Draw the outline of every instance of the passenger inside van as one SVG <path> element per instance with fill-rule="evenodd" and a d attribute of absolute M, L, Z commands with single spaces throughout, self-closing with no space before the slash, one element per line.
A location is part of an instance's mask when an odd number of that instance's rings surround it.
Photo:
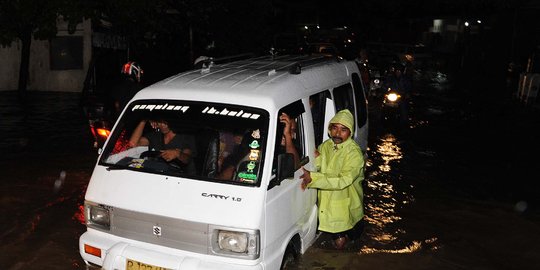
<path fill-rule="evenodd" d="M 281 154 L 287 153 L 292 154 L 294 162 L 294 168 L 296 169 L 299 167 L 300 161 L 303 156 L 301 136 L 302 133 L 301 128 L 301 116 L 305 111 L 304 106 L 301 100 L 298 100 L 282 108 L 278 112 L 279 125 L 277 131 L 276 143 L 273 164 L 273 171 L 277 170 L 278 156 Z"/>
<path fill-rule="evenodd" d="M 237 134 L 233 135 L 233 143 L 235 144 L 232 148 L 232 152 L 223 158 L 217 178 L 221 180 L 233 180 L 238 166 L 241 162 L 246 160 L 250 152 L 250 148 L 249 145 L 252 139 L 251 134 L 250 136 L 251 131 L 246 131 L 243 135 Z M 238 139 L 241 142 L 237 143 Z"/>
<path fill-rule="evenodd" d="M 241 143 L 244 133 L 241 129 L 235 129 L 232 131 L 219 131 L 219 148 L 218 167 L 218 171 L 222 170 L 224 160 L 229 156 L 234 153 Z"/>
<path fill-rule="evenodd" d="M 252 150 L 250 144 L 254 139 L 250 130 L 241 137 L 241 143 L 235 145 L 234 150 L 231 154 L 223 158 L 220 171 L 217 178 L 223 180 L 234 180 L 236 175 L 238 172 L 238 167 L 241 163 L 250 159 L 248 158 Z M 278 154 L 285 153 L 289 153 L 293 155 L 294 164 L 297 168 L 300 162 L 299 141 L 297 134 L 298 125 L 296 119 L 291 117 L 286 112 L 280 112 L 279 118 L 281 129 L 280 128 L 281 140 L 276 150 Z M 236 134 L 234 141 L 238 141 L 240 137 Z"/>
<path fill-rule="evenodd" d="M 300 157 L 298 149 L 299 149 L 299 144 L 297 136 L 297 127 L 298 127 L 296 119 L 292 118 L 285 112 L 281 112 L 279 117 L 279 121 L 283 124 L 283 133 L 280 148 L 281 148 L 280 153 L 289 153 L 293 155 L 293 159 L 295 164 L 295 169 L 299 165 Z"/>
<path fill-rule="evenodd" d="M 148 151 L 142 154 L 143 155 L 156 158 L 160 157 L 172 166 L 177 167 L 185 173 L 192 174 L 196 172 L 192 157 L 196 156 L 196 149 L 194 137 L 188 135 L 175 132 L 169 125 L 168 121 L 162 119 L 157 120 L 141 120 L 131 135 L 129 142 L 129 147 L 148 146 Z M 143 135 L 144 129 L 148 122 L 153 130 Z"/>

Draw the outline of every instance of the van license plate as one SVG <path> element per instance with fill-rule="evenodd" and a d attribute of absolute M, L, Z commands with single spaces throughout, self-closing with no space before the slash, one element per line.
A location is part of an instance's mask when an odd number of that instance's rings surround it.
<path fill-rule="evenodd" d="M 126 270 L 168 270 L 165 268 L 161 267 L 143 263 L 134 260 L 128 259 L 127 258 L 126 266 Z"/>

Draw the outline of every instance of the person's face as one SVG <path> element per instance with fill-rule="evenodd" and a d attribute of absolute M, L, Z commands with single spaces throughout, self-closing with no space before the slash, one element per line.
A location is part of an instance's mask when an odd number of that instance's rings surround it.
<path fill-rule="evenodd" d="M 234 138 L 233 136 L 235 144 L 239 145 L 240 144 L 241 144 L 243 137 L 242 135 L 234 135 Z"/>
<path fill-rule="evenodd" d="M 332 123 L 330 127 L 330 134 L 331 138 L 335 144 L 339 144 L 345 141 L 350 137 L 351 133 L 350 129 L 343 125 L 338 123 Z"/>
<path fill-rule="evenodd" d="M 168 133 L 169 131 L 170 133 L 170 130 L 167 122 L 165 121 L 159 121 L 156 123 L 156 127 L 164 134 Z"/>

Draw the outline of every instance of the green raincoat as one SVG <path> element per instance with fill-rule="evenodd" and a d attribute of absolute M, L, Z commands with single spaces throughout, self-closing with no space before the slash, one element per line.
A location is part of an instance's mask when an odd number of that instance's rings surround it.
<path fill-rule="evenodd" d="M 316 159 L 317 172 L 311 172 L 312 182 L 308 184 L 307 188 L 314 188 L 318 189 L 319 218 L 319 230 L 331 233 L 337 233 L 346 231 L 352 228 L 356 223 L 362 219 L 364 215 L 363 208 L 363 191 L 361 186 L 361 182 L 364 178 L 364 162 L 363 155 L 359 146 L 352 138 L 354 127 L 354 118 L 349 110 L 341 110 L 332 119 L 329 124 L 338 123 L 348 127 L 351 131 L 351 136 L 342 143 L 335 145 L 332 139 L 328 139 L 318 147 L 319 155 Z"/>

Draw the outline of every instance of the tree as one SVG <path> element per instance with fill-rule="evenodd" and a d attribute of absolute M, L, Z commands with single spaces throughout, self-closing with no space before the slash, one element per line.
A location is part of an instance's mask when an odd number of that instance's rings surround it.
<path fill-rule="evenodd" d="M 57 30 L 56 21 L 63 12 L 69 22 L 69 30 L 74 31 L 76 23 L 82 21 L 82 13 L 78 12 L 71 14 L 68 13 L 77 10 L 71 7 L 80 2 L 65 0 L 49 0 L 45 1 L 23 0 L 0 0 L 0 43 L 3 46 L 10 46 L 15 41 L 20 40 L 22 45 L 18 87 L 19 97 L 23 98 L 27 87 L 27 83 L 29 76 L 30 50 L 32 38 L 42 40 L 50 39 L 56 36 Z"/>

